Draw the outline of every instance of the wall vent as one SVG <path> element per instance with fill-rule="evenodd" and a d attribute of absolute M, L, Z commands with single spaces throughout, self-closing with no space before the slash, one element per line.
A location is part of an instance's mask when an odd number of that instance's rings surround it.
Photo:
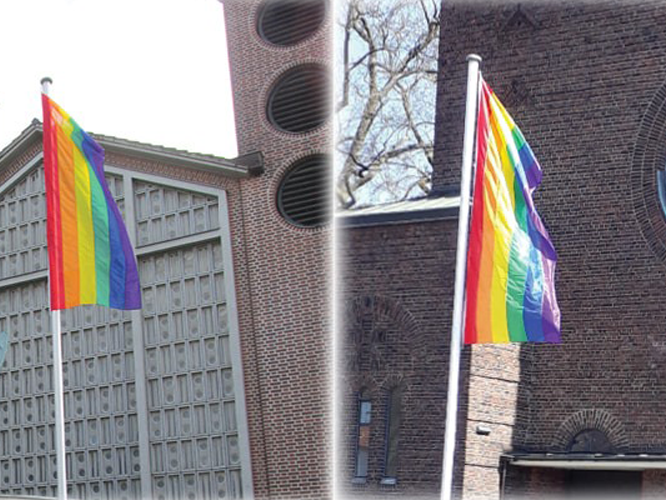
<path fill-rule="evenodd" d="M 285 73 L 275 84 L 269 95 L 267 111 L 269 121 L 280 130 L 295 133 L 303 133 L 315 129 L 325 121 L 329 113 L 329 89 L 327 72 L 323 67 L 316 65 L 304 65 L 293 69 Z"/>
<path fill-rule="evenodd" d="M 327 155 L 316 154 L 297 161 L 284 177 L 279 187 L 277 195 L 277 202 L 279 210 L 286 220 L 295 225 L 303 227 L 318 227 L 330 222 L 330 163 Z"/>
<path fill-rule="evenodd" d="M 275 45 L 284 46 L 294 45 L 304 40 L 317 31 L 324 19 L 326 11 L 326 2 L 322 0 L 269 0 L 264 3 L 259 12 L 257 29 L 260 36 L 266 41 Z"/>

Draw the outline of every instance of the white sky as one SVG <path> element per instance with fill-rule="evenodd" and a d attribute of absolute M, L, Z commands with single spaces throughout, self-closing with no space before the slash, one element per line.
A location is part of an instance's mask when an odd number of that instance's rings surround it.
<path fill-rule="evenodd" d="M 37 117 L 41 122 L 40 79 L 48 75 L 54 80 L 49 95 L 87 131 L 132 140 L 230 158 L 237 155 L 222 6 L 218 0 L 6 0 L 0 2 L 0 150 L 4 147 Z"/>

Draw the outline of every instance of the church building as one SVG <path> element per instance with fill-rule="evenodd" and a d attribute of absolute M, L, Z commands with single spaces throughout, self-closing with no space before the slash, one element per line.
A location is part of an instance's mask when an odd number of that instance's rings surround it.
<path fill-rule="evenodd" d="M 341 357 L 347 374 L 339 396 L 344 402 L 338 489 L 349 496 L 438 497 L 440 491 L 464 115 L 468 53 L 482 56 L 481 73 L 519 126 L 541 165 L 544 177 L 533 198 L 558 253 L 556 288 L 561 314 L 562 340 L 561 344 L 521 343 L 463 347 L 454 480 L 455 494 L 462 499 L 543 498 L 663 498 L 666 494 L 666 310 L 666 100 L 666 6 L 659 2 L 471 2 L 456 0 L 442 2 L 433 193 L 427 198 L 346 212 L 338 218 L 345 243 L 340 257 L 345 345 Z"/>
<path fill-rule="evenodd" d="M 143 308 L 130 313 L 91 305 L 66 310 L 62 313 L 68 494 L 79 499 L 112 499 L 323 498 L 328 492 L 330 318 L 328 300 L 331 237 L 327 191 L 329 134 L 327 86 L 331 13 L 326 1 L 223 1 L 232 77 L 239 156 L 233 160 L 96 134 L 92 136 L 106 151 L 106 179 L 123 216 L 138 260 Z M 9 348 L 0 373 L 0 495 L 56 496 L 52 355 L 47 286 L 46 215 L 41 124 L 36 121 L 0 152 L 0 330 L 9 333 Z"/>

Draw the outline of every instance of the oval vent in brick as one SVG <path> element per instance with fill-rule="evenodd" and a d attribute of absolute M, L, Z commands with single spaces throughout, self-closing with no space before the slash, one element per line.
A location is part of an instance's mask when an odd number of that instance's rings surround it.
<path fill-rule="evenodd" d="M 310 156 L 296 162 L 284 177 L 278 189 L 277 196 L 277 202 L 280 213 L 292 224 L 303 227 L 317 227 L 326 224 L 330 218 L 329 158 L 325 155 L 320 154 Z"/>
<path fill-rule="evenodd" d="M 317 31 L 324 19 L 326 11 L 326 2 L 322 0 L 267 0 L 261 8 L 258 17 L 258 32 L 263 39 L 275 45 L 286 46 L 296 44 L 304 40 Z"/>
<path fill-rule="evenodd" d="M 329 100 L 327 71 L 323 67 L 316 65 L 305 65 L 290 70 L 277 81 L 270 93 L 267 112 L 269 121 L 280 130 L 295 133 L 303 133 L 316 128 L 324 122 L 328 115 L 328 104 Z"/>

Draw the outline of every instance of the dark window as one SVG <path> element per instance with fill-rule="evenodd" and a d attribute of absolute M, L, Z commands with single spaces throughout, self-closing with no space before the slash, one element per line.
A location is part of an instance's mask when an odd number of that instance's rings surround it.
<path fill-rule="evenodd" d="M 621 500 L 641 500 L 641 489 L 642 471 L 596 470 L 570 470 L 565 485 L 566 483 L 567 495 L 563 498 L 596 500 L 601 499 L 608 500 L 612 499 Z"/>
<path fill-rule="evenodd" d="M 358 412 L 358 428 L 356 444 L 355 469 L 355 478 L 366 478 L 368 474 L 369 452 L 372 412 L 372 404 L 367 393 L 362 393 L 359 397 Z"/>
<path fill-rule="evenodd" d="M 273 44 L 283 46 L 295 44 L 305 39 L 315 32 L 323 22 L 326 11 L 326 2 L 322 0 L 269 0 L 264 3 L 259 12 L 257 29 L 263 39 Z"/>
<path fill-rule="evenodd" d="M 398 445 L 399 431 L 401 420 L 401 389 L 397 387 L 389 392 L 387 399 L 387 403 L 386 414 L 387 418 L 386 425 L 385 450 L 384 478 L 383 483 L 395 483 L 395 479 L 397 475 Z"/>
<path fill-rule="evenodd" d="M 657 170 L 657 181 L 658 195 L 663 215 L 666 217 L 666 172 L 662 170 Z"/>
<path fill-rule="evenodd" d="M 328 157 L 322 154 L 317 154 L 305 158 L 296 162 L 287 173 L 279 186 L 277 194 L 277 202 L 279 210 L 286 220 L 293 224 L 304 227 L 317 227 L 326 224 L 330 217 L 330 190 L 329 186 L 330 168 Z"/>
<path fill-rule="evenodd" d="M 329 88 L 327 71 L 319 65 L 304 65 L 293 69 L 285 73 L 276 83 L 270 93 L 268 101 L 267 112 L 268 119 L 274 126 L 283 131 L 295 133 L 303 133 L 314 129 L 324 123 L 329 113 Z"/>

